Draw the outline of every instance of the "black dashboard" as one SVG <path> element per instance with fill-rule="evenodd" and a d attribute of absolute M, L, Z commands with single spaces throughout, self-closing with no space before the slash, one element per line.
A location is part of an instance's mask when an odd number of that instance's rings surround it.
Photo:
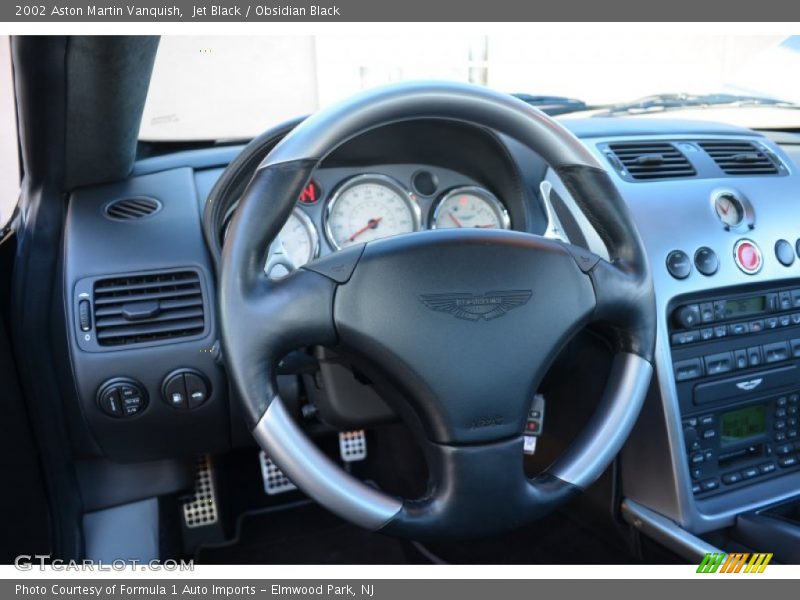
<path fill-rule="evenodd" d="M 800 290 L 797 195 L 800 179 L 791 156 L 795 139 L 783 137 L 781 145 L 752 131 L 723 125 L 662 120 L 590 119 L 563 121 L 610 170 L 639 227 L 653 266 L 659 315 L 655 382 L 639 423 L 622 456 L 623 496 L 669 517 L 696 534 L 729 525 L 737 512 L 780 500 L 800 490 L 800 449 L 792 423 L 800 381 L 794 371 L 800 352 L 800 305 L 781 306 L 781 294 Z M 139 462 L 220 452 L 250 441 L 228 387 L 218 343 L 216 280 L 217 250 L 208 237 L 221 243 L 238 198 L 214 196 L 215 183 L 244 147 L 234 146 L 183 152 L 139 161 L 129 180 L 75 191 L 70 199 L 63 253 L 65 341 L 74 396 L 68 425 L 77 455 L 86 459 L 103 457 L 119 462 Z M 351 140 L 326 159 L 297 203 L 285 243 L 275 243 L 264 267 L 277 275 L 319 255 L 385 234 L 450 226 L 501 227 L 542 234 L 548 227 L 548 201 L 560 229 L 573 242 L 604 256 L 602 242 L 553 172 L 539 157 L 513 140 L 453 122 L 416 122 L 392 125 Z M 704 315 L 708 305 L 773 294 L 779 300 L 772 311 L 766 303 L 760 313 Z M 775 330 L 746 331 L 741 337 L 732 327 L 777 318 Z M 209 197 L 227 204 L 214 219 L 203 219 Z M 769 389 L 736 385 L 774 377 Z M 733 386 L 737 393 L 705 392 L 708 385 Z M 782 358 L 771 359 L 774 343 L 787 349 Z M 758 348 L 759 362 L 751 362 L 750 348 Z M 777 435 L 776 422 L 785 421 L 783 437 Z M 730 354 L 730 369 L 716 365 Z M 553 189 L 547 202 L 541 195 L 544 189 Z"/>

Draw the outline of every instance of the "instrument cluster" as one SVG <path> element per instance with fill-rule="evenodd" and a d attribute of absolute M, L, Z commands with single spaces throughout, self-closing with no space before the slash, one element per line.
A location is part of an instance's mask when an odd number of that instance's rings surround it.
<path fill-rule="evenodd" d="M 442 169 L 410 168 L 395 168 L 357 172 L 345 169 L 320 169 L 301 195 L 292 214 L 270 247 L 265 269 L 271 278 L 277 279 L 302 266 L 319 255 L 357 244 L 405 233 L 428 229 L 463 228 L 510 229 L 513 223 L 505 203 L 485 187 L 454 173 Z"/>

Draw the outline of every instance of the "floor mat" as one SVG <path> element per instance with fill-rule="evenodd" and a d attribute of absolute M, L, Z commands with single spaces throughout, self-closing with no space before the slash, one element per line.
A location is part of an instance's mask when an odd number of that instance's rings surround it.
<path fill-rule="evenodd" d="M 406 542 L 362 529 L 343 521 L 315 504 L 311 503 L 294 508 L 245 515 L 239 523 L 237 539 L 228 544 L 202 547 L 197 553 L 196 562 L 200 564 L 405 564 L 422 562 Z"/>

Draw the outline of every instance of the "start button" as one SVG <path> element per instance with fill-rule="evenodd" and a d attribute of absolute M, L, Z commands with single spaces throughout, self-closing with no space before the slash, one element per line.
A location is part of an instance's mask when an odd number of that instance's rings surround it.
<path fill-rule="evenodd" d="M 760 249 L 753 241 L 746 239 L 741 239 L 734 245 L 734 258 L 737 266 L 744 272 L 751 275 L 757 273 L 762 268 L 762 257 Z"/>

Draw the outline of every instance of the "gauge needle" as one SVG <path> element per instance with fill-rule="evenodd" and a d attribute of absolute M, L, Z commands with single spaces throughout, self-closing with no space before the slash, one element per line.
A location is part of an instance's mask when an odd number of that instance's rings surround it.
<path fill-rule="evenodd" d="M 448 215 L 458 228 L 462 228 L 463 227 L 461 223 L 458 218 L 457 218 L 453 212 L 448 212 Z"/>
<path fill-rule="evenodd" d="M 382 217 L 375 219 L 370 219 L 367 224 L 367 225 L 363 227 L 351 235 L 348 240 L 352 242 L 359 236 L 368 230 L 377 228 L 382 219 Z"/>
<path fill-rule="evenodd" d="M 496 226 L 492 224 L 488 224 L 486 225 L 476 225 L 477 228 L 493 228 Z"/>
<path fill-rule="evenodd" d="M 723 214 L 727 214 L 729 209 L 728 207 L 724 205 L 720 205 L 719 207 Z"/>

